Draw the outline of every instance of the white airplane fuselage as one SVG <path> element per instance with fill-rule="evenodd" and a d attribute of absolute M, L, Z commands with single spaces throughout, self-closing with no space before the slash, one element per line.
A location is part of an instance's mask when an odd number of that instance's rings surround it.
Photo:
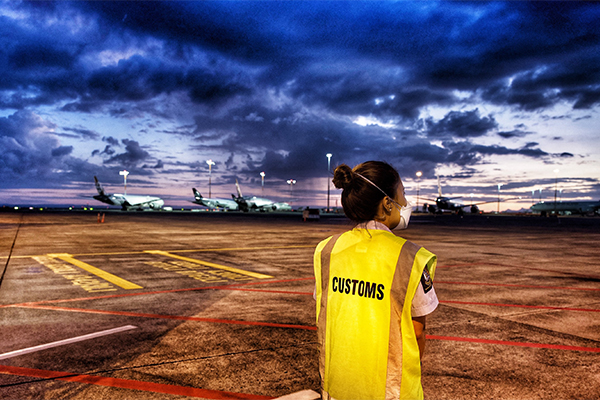
<path fill-rule="evenodd" d="M 161 209 L 164 205 L 164 200 L 158 197 L 140 195 L 114 194 L 106 194 L 104 190 L 96 177 L 94 177 L 98 195 L 92 197 L 101 202 L 111 205 L 120 206 L 123 210 L 148 208 L 153 209 Z"/>

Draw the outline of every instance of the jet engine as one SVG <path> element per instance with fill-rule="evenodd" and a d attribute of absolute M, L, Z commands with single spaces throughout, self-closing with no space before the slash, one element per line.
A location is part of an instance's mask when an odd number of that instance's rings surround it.
<path fill-rule="evenodd" d="M 164 200 L 160 199 L 149 203 L 149 207 L 152 209 L 161 209 L 164 205 Z"/>

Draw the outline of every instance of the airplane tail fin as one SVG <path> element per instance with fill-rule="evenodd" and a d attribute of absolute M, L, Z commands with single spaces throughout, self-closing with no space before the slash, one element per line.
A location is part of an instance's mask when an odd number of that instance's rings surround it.
<path fill-rule="evenodd" d="M 236 181 L 236 186 L 238 197 L 240 197 L 241 199 L 242 195 L 241 189 L 240 187 L 237 178 Z"/>
<path fill-rule="evenodd" d="M 198 200 L 202 199 L 203 197 L 197 190 L 196 188 L 192 188 L 193 190 L 194 197 Z"/>
<path fill-rule="evenodd" d="M 442 191 L 439 175 L 437 176 L 438 186 L 438 193 L 439 197 L 440 197 L 444 196 L 442 195 Z"/>
<path fill-rule="evenodd" d="M 105 193 L 103 188 L 99 182 L 96 176 L 94 176 L 95 184 L 97 190 L 100 196 L 105 196 Z"/>

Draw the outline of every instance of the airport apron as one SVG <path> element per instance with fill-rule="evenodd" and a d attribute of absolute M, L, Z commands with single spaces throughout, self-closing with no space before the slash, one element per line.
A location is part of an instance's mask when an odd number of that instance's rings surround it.
<path fill-rule="evenodd" d="M 433 253 L 389 232 L 380 230 L 354 229 L 348 232 L 328 238 L 318 245 L 314 255 L 314 266 L 316 282 L 317 320 L 320 357 L 319 365 L 324 393 L 338 400 L 397 399 L 422 399 L 420 356 L 411 316 L 411 304 L 425 267 L 433 279 L 437 259 Z"/>

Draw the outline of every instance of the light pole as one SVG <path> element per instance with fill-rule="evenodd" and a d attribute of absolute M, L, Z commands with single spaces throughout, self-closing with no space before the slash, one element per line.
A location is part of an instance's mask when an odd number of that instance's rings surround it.
<path fill-rule="evenodd" d="M 327 184 L 327 212 L 331 211 L 330 210 L 330 177 L 329 179 L 330 171 L 330 162 L 332 155 L 331 153 L 327 153 L 326 156 L 328 160 L 328 165 Z"/>
<path fill-rule="evenodd" d="M 417 171 L 416 173 L 417 179 L 417 199 L 416 210 L 418 213 L 419 209 L 419 199 L 420 181 L 420 177 L 422 176 L 422 172 L 421 171 Z"/>
<path fill-rule="evenodd" d="M 260 171 L 261 181 L 261 189 L 263 197 L 264 195 L 264 183 L 265 173 L 263 170 L 261 173 Z"/>
<path fill-rule="evenodd" d="M 503 184 L 499 184 L 497 185 L 498 187 L 498 199 L 497 214 L 499 214 L 499 210 L 500 196 L 500 189 Z"/>
<path fill-rule="evenodd" d="M 118 171 L 120 172 L 118 173 L 124 177 L 124 193 L 126 196 L 126 185 L 127 175 L 130 173 L 126 170 L 122 170 L 124 171 Z"/>
<path fill-rule="evenodd" d="M 555 184 L 554 203 L 554 214 L 557 215 L 557 194 L 558 190 L 557 185 L 559 169 L 555 169 L 554 171 L 555 175 Z"/>
<path fill-rule="evenodd" d="M 211 174 L 212 166 L 215 165 L 215 161 L 214 163 L 212 159 L 210 159 L 205 162 L 208 164 L 209 168 L 209 198 L 212 198 L 211 193 Z"/>
<path fill-rule="evenodd" d="M 288 185 L 290 185 L 290 204 L 291 204 L 293 199 L 292 194 L 293 185 L 296 184 L 297 181 L 293 179 L 288 179 L 287 182 Z"/>

